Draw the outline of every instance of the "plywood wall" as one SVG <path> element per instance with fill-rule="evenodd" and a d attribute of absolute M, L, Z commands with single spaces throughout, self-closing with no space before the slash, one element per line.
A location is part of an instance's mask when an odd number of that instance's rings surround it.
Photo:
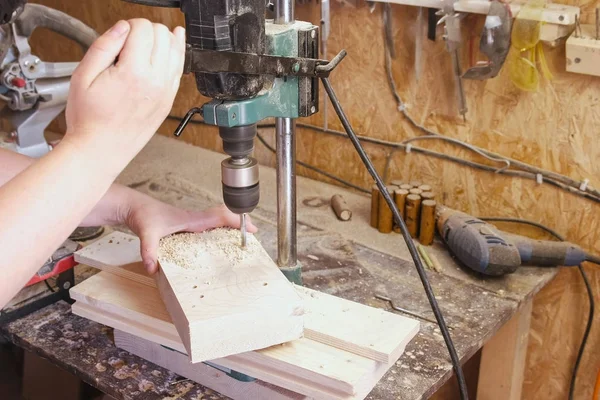
<path fill-rule="evenodd" d="M 446 135 L 579 180 L 589 179 L 591 185 L 600 187 L 600 146 L 597 139 L 600 128 L 600 79 L 565 73 L 564 46 L 546 50 L 554 81 L 544 81 L 538 93 L 524 93 L 513 87 L 504 70 L 495 80 L 481 82 L 465 81 L 469 110 L 466 123 L 456 113 L 449 57 L 442 43 L 423 42 L 423 68 L 419 82 L 415 80 L 414 55 L 416 9 L 393 5 L 395 47 L 398 55 L 392 70 L 399 93 L 408 105 L 408 111 L 417 122 Z M 380 172 L 389 177 L 421 180 L 436 187 L 447 205 L 478 215 L 499 215 L 526 218 L 544 223 L 591 250 L 600 253 L 600 205 L 548 185 L 528 180 L 500 176 L 417 154 L 366 145 Z M 350 54 L 331 78 L 337 93 L 357 132 L 374 138 L 397 141 L 420 135 L 399 113 L 386 81 L 381 7 L 371 14 L 363 1 L 357 9 L 333 3 L 332 26 L 329 44 L 330 56 L 344 48 Z M 565 270 L 535 298 L 524 392 L 524 398 L 562 399 L 566 397 L 571 370 L 584 327 L 588 308 L 583 286 L 576 270 Z M 314 165 L 363 187 L 369 187 L 371 182 L 348 140 L 298 128 L 298 159 Z M 178 11 L 137 6 L 115 0 L 39 0 L 38 2 L 66 11 L 102 32 L 120 18 L 144 17 L 173 27 L 184 22 Z M 590 398 L 596 373 L 600 367 L 600 336 L 596 327 L 582 363 L 575 398 Z M 67 60 L 81 56 L 77 49 L 57 39 L 49 41 L 48 36 L 37 34 L 35 50 L 47 60 Z M 172 113 L 181 117 L 190 108 L 206 101 L 196 92 L 192 77 L 185 77 Z M 191 125 L 181 140 L 220 151 L 221 145 L 214 129 Z M 479 161 L 483 159 L 450 144 L 427 142 L 420 146 Z M 314 1 L 297 7 L 297 18 L 319 22 L 318 6 Z M 582 21 L 591 23 L 597 2 L 580 0 L 565 0 L 570 4 L 582 6 Z M 466 21 L 465 38 L 477 39 L 481 17 L 469 17 Z M 257 156 L 262 163 L 273 165 L 274 156 L 257 143 Z M 598 302 L 600 298 L 600 274 L 587 265 Z M 171 134 L 177 123 L 167 120 L 160 133 Z M 323 126 L 323 112 L 304 122 Z M 342 129 L 330 107 L 329 127 Z M 327 180 L 311 171 L 299 167 L 299 174 Z M 265 138 L 274 144 L 273 132 L 264 131 Z M 465 51 L 463 62 L 467 65 L 471 56 Z"/>

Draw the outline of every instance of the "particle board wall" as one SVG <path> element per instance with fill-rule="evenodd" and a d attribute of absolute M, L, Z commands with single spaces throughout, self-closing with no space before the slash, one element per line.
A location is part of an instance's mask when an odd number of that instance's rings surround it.
<path fill-rule="evenodd" d="M 464 81 L 469 109 L 466 124 L 456 113 L 449 57 L 441 41 L 434 43 L 424 40 L 421 78 L 417 84 L 414 71 L 414 43 L 416 8 L 393 5 L 397 58 L 394 62 L 393 73 L 400 95 L 407 104 L 409 113 L 421 124 L 445 134 L 525 162 L 581 180 L 588 178 L 593 186 L 600 186 L 600 164 L 594 162 L 600 154 L 597 136 L 600 126 L 600 78 L 565 73 L 564 46 L 553 49 L 546 47 L 546 54 L 555 79 L 550 82 L 544 80 L 538 93 L 523 93 L 514 87 L 504 71 L 494 80 L 484 82 Z M 478 215 L 500 215 L 526 218 L 545 223 L 594 252 L 600 253 L 600 207 L 594 203 L 545 184 L 539 185 L 532 181 L 500 176 L 417 154 L 366 145 L 367 150 L 380 171 L 391 177 L 417 179 L 434 186 L 445 204 Z M 332 77 L 332 83 L 357 132 L 375 138 L 398 141 L 419 135 L 418 131 L 408 124 L 397 110 L 386 80 L 381 15 L 381 5 L 371 14 L 363 1 L 356 9 L 332 2 L 332 25 L 329 45 L 330 56 L 345 47 L 349 55 Z M 565 270 L 535 298 L 523 398 L 561 399 L 566 396 L 572 366 L 584 328 L 588 307 L 581 279 L 576 270 Z M 366 188 L 372 183 L 348 140 L 298 128 L 297 158 Z M 184 23 L 179 11 L 131 5 L 117 0 L 40 0 L 34 1 L 60 9 L 83 20 L 99 31 L 103 31 L 120 18 L 144 17 L 173 26 Z M 600 351 L 596 326 L 581 366 L 576 397 L 590 397 L 600 360 L 592 355 Z M 37 33 L 33 48 L 46 60 L 70 60 L 82 55 L 78 48 Z M 192 76 L 185 76 L 172 113 L 182 117 L 188 109 L 206 101 L 197 93 Z M 181 140 L 212 149 L 222 150 L 216 129 L 195 125 L 188 127 Z M 420 146 L 481 161 L 479 157 L 448 144 L 419 141 Z M 563 0 L 559 2 L 582 6 L 582 23 L 592 23 L 594 10 L 600 1 Z M 315 1 L 297 7 L 297 18 L 319 22 L 319 8 Z M 478 38 L 482 17 L 470 16 L 465 21 L 465 38 Z M 257 142 L 257 156 L 262 163 L 273 165 L 274 156 Z M 600 274 L 587 266 L 598 301 L 600 301 Z M 168 120 L 159 130 L 163 134 L 170 135 L 178 122 Z M 332 110 L 329 106 L 329 128 L 342 129 Z M 323 180 L 328 179 L 299 166 L 300 174 Z M 323 112 L 305 121 L 322 127 Z M 270 144 L 275 144 L 272 130 L 263 132 Z M 465 68 L 472 57 L 466 50 L 463 59 Z M 60 121 L 54 127 L 65 128 Z"/>

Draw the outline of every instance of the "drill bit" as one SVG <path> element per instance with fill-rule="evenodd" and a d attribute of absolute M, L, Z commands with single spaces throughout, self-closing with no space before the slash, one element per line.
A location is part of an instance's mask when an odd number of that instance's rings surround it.
<path fill-rule="evenodd" d="M 246 217 L 246 213 L 242 213 L 240 216 L 241 234 L 241 247 L 244 248 L 246 247 L 247 239 Z"/>

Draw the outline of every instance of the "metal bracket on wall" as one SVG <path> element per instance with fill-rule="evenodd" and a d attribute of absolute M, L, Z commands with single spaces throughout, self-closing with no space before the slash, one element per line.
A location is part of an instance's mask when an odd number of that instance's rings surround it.
<path fill-rule="evenodd" d="M 561 38 L 566 36 L 573 31 L 577 20 L 580 16 L 580 8 L 575 6 L 552 3 L 547 3 L 540 17 L 540 21 L 544 22 L 541 28 L 539 40 L 552 43 Z M 454 3 L 454 12 L 481 14 L 487 15 L 489 13 L 490 3 L 488 0 L 459 0 Z M 399 4 L 419 7 L 434 8 L 440 9 L 444 3 L 438 0 L 372 0 L 376 2 Z M 510 8 L 513 17 L 517 16 L 521 8 L 521 4 L 511 3 Z"/>

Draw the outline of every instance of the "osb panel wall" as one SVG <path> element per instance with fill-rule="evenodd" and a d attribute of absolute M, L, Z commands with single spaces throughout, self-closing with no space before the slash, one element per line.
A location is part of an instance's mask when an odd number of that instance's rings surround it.
<path fill-rule="evenodd" d="M 482 82 L 464 81 L 469 108 L 466 124 L 456 113 L 449 57 L 442 42 L 423 41 L 423 68 L 419 82 L 415 80 L 414 55 L 416 9 L 393 5 L 397 58 L 394 62 L 394 76 L 400 94 L 409 107 L 409 112 L 419 123 L 445 134 L 519 160 L 582 180 L 587 177 L 592 185 L 599 186 L 600 164 L 593 163 L 600 154 L 596 136 L 600 130 L 599 100 L 600 79 L 565 73 L 564 47 L 545 50 L 555 78 L 552 82 L 544 81 L 538 93 L 523 93 L 513 87 L 504 70 L 495 80 Z M 388 177 L 422 180 L 436 187 L 447 205 L 479 215 L 500 215 L 526 218 L 545 223 L 561 232 L 570 239 L 600 254 L 598 205 L 545 184 L 539 185 L 532 181 L 500 176 L 413 153 L 395 152 L 373 145 L 366 145 L 367 150 L 381 173 L 385 171 Z M 397 109 L 386 80 L 381 15 L 381 6 L 372 14 L 363 3 L 358 9 L 341 6 L 333 1 L 332 26 L 329 44 L 330 57 L 344 47 L 350 54 L 331 77 L 336 91 L 357 132 L 376 138 L 398 141 L 421 134 L 407 123 Z M 583 285 L 577 271 L 573 269 L 564 271 L 535 298 L 524 391 L 524 398 L 562 399 L 566 397 L 571 371 L 585 324 L 588 307 Z M 372 182 L 348 140 L 329 136 L 306 129 L 298 129 L 298 159 L 319 167 L 361 186 L 369 187 Z M 144 17 L 173 27 L 184 22 L 178 10 L 151 8 L 122 3 L 118 0 L 39 0 L 38 2 L 63 10 L 103 32 L 119 18 Z M 596 372 L 599 367 L 600 335 L 595 327 L 581 366 L 575 398 L 590 398 Z M 36 34 L 34 48 L 46 60 L 72 60 L 82 55 L 76 47 L 54 37 Z M 183 78 L 181 90 L 171 113 L 180 117 L 191 107 L 206 101 L 196 92 L 192 76 Z M 190 125 L 181 140 L 220 151 L 222 145 L 214 129 Z M 418 142 L 420 146 L 481 161 L 479 157 L 451 145 L 435 142 Z M 297 18 L 319 22 L 318 5 L 313 2 L 297 8 Z M 568 0 L 570 4 L 581 4 L 584 22 L 592 23 L 593 11 L 599 2 Z M 465 37 L 477 38 L 482 17 L 469 17 L 466 21 Z M 257 156 L 262 163 L 273 165 L 274 157 L 257 142 Z M 598 302 L 600 300 L 600 274 L 587 266 Z M 177 123 L 168 120 L 161 129 L 162 134 L 171 134 Z M 342 129 L 330 106 L 329 127 Z M 323 112 L 307 121 L 319 126 L 323 124 Z M 299 174 L 327 180 L 311 171 L 299 168 Z M 274 145 L 273 132 L 264 131 L 265 137 Z M 470 56 L 464 53 L 465 67 Z"/>

